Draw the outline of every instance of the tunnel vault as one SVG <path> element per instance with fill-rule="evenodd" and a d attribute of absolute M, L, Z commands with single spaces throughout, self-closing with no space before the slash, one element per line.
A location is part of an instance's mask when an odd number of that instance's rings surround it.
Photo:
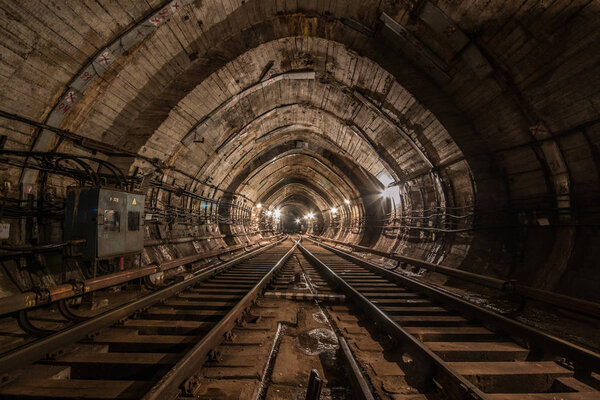
<path fill-rule="evenodd" d="M 54 214 L 10 214 L 11 245 L 21 246 L 62 241 L 62 224 L 57 206 L 69 187 L 96 173 L 98 181 L 109 181 L 120 172 L 129 187 L 146 194 L 148 214 L 153 215 L 144 226 L 146 239 L 164 240 L 185 235 L 215 239 L 215 244 L 202 241 L 200 247 L 240 244 L 279 229 L 269 213 L 279 210 L 298 218 L 314 213 L 313 233 L 391 253 L 398 253 L 491 276 L 516 279 L 538 287 L 598 301 L 598 293 L 593 289 L 600 279 L 595 263 L 598 248 L 599 140 L 598 5 L 593 2 L 559 9 L 539 4 L 538 19 L 524 19 L 519 2 L 491 2 L 493 10 L 483 11 L 468 2 L 362 1 L 333 2 L 221 1 L 206 0 L 107 6 L 100 20 L 92 9 L 61 7 L 36 1 L 2 5 L 6 26 L 23 34 L 3 36 L 2 44 L 6 50 L 0 105 L 5 165 L 1 171 L 6 197 L 18 202 L 46 202 Z M 36 261 L 40 273 L 19 283 L 24 287 L 61 279 L 51 265 L 56 259 Z M 144 258 L 162 257 L 159 250 L 146 250 Z M 3 291 L 16 291 L 15 284 L 6 283 Z M 67 165 L 60 154 L 69 154 Z"/>

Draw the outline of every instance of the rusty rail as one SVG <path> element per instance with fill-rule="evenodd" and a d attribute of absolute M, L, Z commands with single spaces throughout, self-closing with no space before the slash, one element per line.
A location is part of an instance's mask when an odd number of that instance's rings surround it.
<path fill-rule="evenodd" d="M 339 336 L 340 350 L 344 357 L 346 364 L 347 371 L 354 394 L 355 398 L 358 400 L 374 400 L 374 397 L 371 391 L 368 383 L 361 371 L 359 366 L 353 355 L 347 342 L 343 336 Z"/>
<path fill-rule="evenodd" d="M 327 280 L 331 282 L 343 292 L 367 315 L 375 321 L 379 328 L 386 332 L 396 343 L 396 349 L 400 352 L 405 352 L 411 355 L 422 369 L 422 378 L 429 381 L 434 380 L 443 384 L 450 398 L 457 400 L 489 400 L 488 396 L 479 389 L 474 384 L 458 373 L 437 355 L 399 325 L 364 296 L 345 281 L 316 256 L 303 246 L 299 244 L 299 248 L 309 260 L 325 274 Z"/>
<path fill-rule="evenodd" d="M 144 396 L 142 400 L 159 400 L 167 398 L 173 398 L 177 396 L 181 385 L 198 371 L 204 363 L 207 354 L 222 342 L 224 334 L 231 330 L 243 313 L 262 292 L 280 268 L 286 263 L 298 246 L 296 241 L 292 246 L 276 264 L 271 269 L 240 301 L 234 308 L 229 311 L 225 317 L 216 325 L 211 329 L 209 333 L 188 352 L 157 384 Z"/>
<path fill-rule="evenodd" d="M 496 330 L 525 340 L 531 348 L 565 358 L 573 363 L 576 374 L 584 376 L 591 371 L 597 371 L 600 364 L 600 354 L 547 333 L 510 318 L 501 315 L 442 290 L 411 277 L 402 275 L 355 256 L 336 248 L 314 241 L 316 240 L 308 238 L 313 242 L 353 263 L 363 266 L 376 273 L 401 285 L 424 294 L 429 297 L 441 302 L 445 307 L 456 310 L 473 319 L 483 321 L 491 326 Z M 299 248 L 306 254 L 307 250 L 300 246 Z M 316 258 L 313 254 L 311 258 Z"/>
<path fill-rule="evenodd" d="M 160 263 L 153 263 L 137 269 L 119 272 L 85 280 L 66 283 L 48 288 L 43 288 L 26 292 L 11 296 L 0 298 L 0 315 L 3 315 L 40 306 L 45 305 L 58 301 L 83 295 L 91 292 L 120 284 L 136 279 L 141 278 L 165 271 L 184 265 L 193 263 L 201 260 L 244 249 L 249 245 L 241 244 L 221 249 L 209 251 Z M 274 236 L 264 239 L 272 239 L 277 238 L 280 236 Z M 260 244 L 261 240 L 252 245 Z"/>
<path fill-rule="evenodd" d="M 308 235 L 314 240 L 321 241 L 325 241 L 349 247 L 353 249 L 388 258 L 393 260 L 412 265 L 428 270 L 498 290 L 558 307 L 571 311 L 596 317 L 600 317 L 600 303 L 585 300 L 549 291 L 518 284 L 516 281 L 500 279 L 465 271 L 455 268 L 437 264 L 430 263 L 419 259 L 382 251 L 359 245 L 351 244 L 328 238 L 312 235 Z"/>
<path fill-rule="evenodd" d="M 68 345 L 120 320 L 129 316 L 136 311 L 150 306 L 158 302 L 163 301 L 189 287 L 213 276 L 218 273 L 226 270 L 237 264 L 257 255 L 283 242 L 284 238 L 253 250 L 208 270 L 198 272 L 189 278 L 153 292 L 141 298 L 108 311 L 90 319 L 21 347 L 0 356 L 0 376 L 13 370 L 21 367 L 25 364 L 37 361 L 58 348 Z"/>

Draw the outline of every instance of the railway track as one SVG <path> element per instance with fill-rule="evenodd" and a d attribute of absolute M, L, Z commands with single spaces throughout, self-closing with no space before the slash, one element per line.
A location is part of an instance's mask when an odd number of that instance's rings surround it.
<path fill-rule="evenodd" d="M 197 372 L 198 386 L 193 395 L 194 399 L 227 400 L 251 399 L 256 400 L 322 399 L 353 400 L 360 398 L 356 393 L 362 389 L 350 381 L 369 386 L 359 376 L 359 368 L 343 336 L 336 331 L 334 322 L 325 309 L 327 305 L 344 303 L 345 298 L 326 282 L 297 249 L 268 286 L 265 293 L 251 308 L 245 323 L 237 326 L 233 331 L 231 337 L 214 350 L 218 357 L 208 361 Z M 323 383 L 321 395 L 317 395 L 318 390 L 310 389 L 311 371 L 316 371 Z"/>
<path fill-rule="evenodd" d="M 326 280 L 346 295 L 380 330 L 390 336 L 394 343 L 394 351 L 404 355 L 399 362 L 402 368 L 423 379 L 417 385 L 423 393 L 444 393 L 442 398 L 463 399 L 519 400 L 600 400 L 598 373 L 600 369 L 600 355 L 497 314 L 410 278 L 372 264 L 336 249 L 313 242 L 297 246 Z"/>
<path fill-rule="evenodd" d="M 0 399 L 161 399 L 174 398 L 193 383 L 186 381 L 205 361 L 210 351 L 220 343 L 291 255 L 297 246 L 288 240 L 252 252 L 238 260 L 227 262 L 212 270 L 186 277 L 144 297 L 0 356 L 0 371 L 3 381 L 0 387 Z"/>
<path fill-rule="evenodd" d="M 436 289 L 376 266 L 335 249 L 304 242 L 298 246 L 289 241 L 253 252 L 243 260 L 230 261 L 213 271 L 187 277 L 145 297 L 9 353 L 0 356 L 0 371 L 5 376 L 0 388 L 1 399 L 140 399 L 239 398 L 268 399 L 291 398 L 301 392 L 314 359 L 298 355 L 292 343 L 316 327 L 335 330 L 340 364 L 323 371 L 328 383 L 323 395 L 337 398 L 394 399 L 590 400 L 600 398 L 595 373 L 599 366 L 597 354 L 484 310 Z M 292 327 L 279 339 L 278 321 L 293 321 L 297 312 L 309 316 L 302 324 Z M 264 297 L 247 313 L 254 301 L 265 289 Z M 299 357 L 297 364 L 289 364 L 289 356 Z M 273 338 L 279 351 L 264 337 Z M 346 365 L 345 376 L 336 370 Z M 315 322 L 309 315 L 323 315 Z M 239 324 L 243 318 L 254 322 Z"/>

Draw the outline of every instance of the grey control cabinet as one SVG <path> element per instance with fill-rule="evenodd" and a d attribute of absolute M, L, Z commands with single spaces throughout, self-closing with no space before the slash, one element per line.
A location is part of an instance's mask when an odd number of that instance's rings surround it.
<path fill-rule="evenodd" d="M 83 257 L 87 259 L 103 259 L 141 252 L 143 248 L 144 238 L 143 224 L 144 218 L 144 206 L 145 196 L 116 190 L 100 188 L 84 187 L 71 189 L 68 193 L 66 202 L 64 234 L 66 240 L 86 239 L 86 243 L 83 247 Z"/>

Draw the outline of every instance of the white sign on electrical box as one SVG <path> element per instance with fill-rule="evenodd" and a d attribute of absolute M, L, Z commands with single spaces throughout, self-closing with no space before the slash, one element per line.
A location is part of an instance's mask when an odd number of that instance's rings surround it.
<path fill-rule="evenodd" d="M 9 238 L 10 228 L 10 224 L 8 223 L 0 223 L 0 239 L 7 239 Z"/>

